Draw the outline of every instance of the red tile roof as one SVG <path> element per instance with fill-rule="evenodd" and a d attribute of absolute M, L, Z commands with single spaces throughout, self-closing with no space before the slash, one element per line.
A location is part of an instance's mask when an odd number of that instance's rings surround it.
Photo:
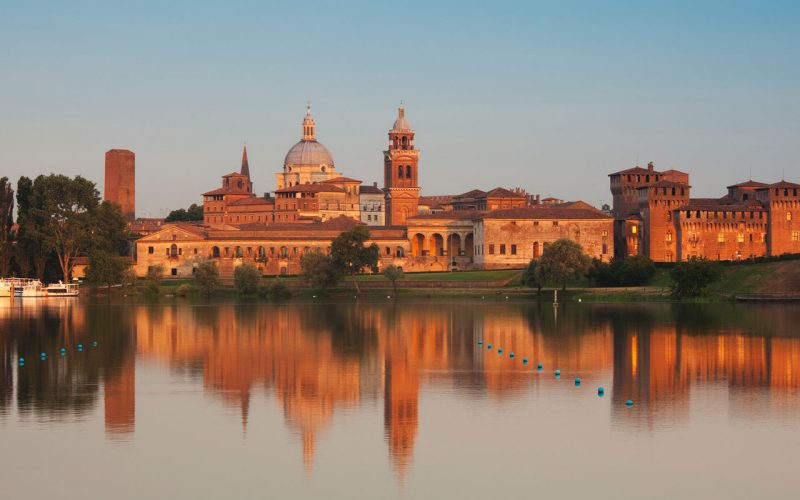
<path fill-rule="evenodd" d="M 537 206 L 535 207 L 528 207 L 496 210 L 484 215 L 484 219 L 575 219 L 579 220 L 592 219 L 612 219 L 612 217 L 599 210 L 592 208 L 591 209 L 581 208 L 543 207 Z"/>
<path fill-rule="evenodd" d="M 342 176 L 334 178 L 321 181 L 319 182 L 324 183 L 359 183 L 359 184 L 363 181 Z"/>
<path fill-rule="evenodd" d="M 253 205 L 274 205 L 275 201 L 271 198 L 267 199 L 262 197 L 249 197 L 251 198 L 246 198 L 229 203 L 230 206 Z"/>

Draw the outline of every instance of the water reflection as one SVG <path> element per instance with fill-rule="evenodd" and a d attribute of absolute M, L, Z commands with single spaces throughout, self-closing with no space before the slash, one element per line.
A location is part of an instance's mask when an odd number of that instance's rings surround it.
<path fill-rule="evenodd" d="M 800 381 L 800 339 L 791 328 L 800 321 L 798 308 L 779 306 L 562 304 L 556 322 L 551 305 L 459 302 L 264 305 L 252 304 L 192 305 L 187 303 L 134 305 L 122 304 L 28 301 L 0 307 L 0 417 L 58 421 L 83 418 L 97 407 L 101 390 L 107 437 L 132 440 L 135 431 L 137 359 L 169 367 L 173 374 L 201 383 L 204 391 L 238 412 L 245 437 L 248 428 L 251 397 L 257 392 L 272 397 L 282 410 L 287 428 L 294 434 L 308 474 L 312 473 L 317 444 L 338 411 L 383 405 L 384 442 L 395 472 L 402 477 L 411 466 L 419 437 L 421 389 L 446 390 L 476 401 L 486 397 L 499 401 L 537 396 L 539 387 L 559 383 L 566 387 L 579 375 L 586 386 L 608 384 L 612 425 L 648 431 L 680 424 L 689 418 L 692 390 L 725 389 L 742 417 L 767 411 L 772 415 L 789 415 L 798 408 Z M 551 374 L 558 367 L 564 379 L 555 383 Z M 623 407 L 627 398 L 637 402 L 633 411 Z M 38 360 L 40 351 L 49 354 L 46 363 Z M 24 367 L 16 366 L 19 355 L 27 359 Z M 569 397 L 590 397 L 585 390 Z M 58 356 L 59 348 L 66 347 L 67 356 Z M 537 362 L 546 368 L 537 375 Z"/>

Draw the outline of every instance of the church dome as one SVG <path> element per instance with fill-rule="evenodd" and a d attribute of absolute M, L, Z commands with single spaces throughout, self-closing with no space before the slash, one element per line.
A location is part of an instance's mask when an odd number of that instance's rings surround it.
<path fill-rule="evenodd" d="M 392 130 L 395 131 L 410 131 L 412 130 L 408 122 L 405 117 L 404 112 L 404 106 L 401 104 L 398 110 L 398 116 L 393 125 Z"/>
<path fill-rule="evenodd" d="M 327 165 L 332 168 L 334 164 L 332 156 L 326 147 L 316 140 L 301 140 L 292 147 L 285 156 L 284 166 L 295 165 Z"/>

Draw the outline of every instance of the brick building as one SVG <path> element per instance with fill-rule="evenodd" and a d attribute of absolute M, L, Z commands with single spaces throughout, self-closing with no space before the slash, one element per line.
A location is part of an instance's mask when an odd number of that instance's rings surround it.
<path fill-rule="evenodd" d="M 685 260 L 691 257 L 702 257 L 717 260 L 735 260 L 800 252 L 800 228 L 792 222 L 800 213 L 799 185 L 784 181 L 773 184 L 750 181 L 728 186 L 728 193 L 720 198 L 691 198 L 688 174 L 675 170 L 657 171 L 651 162 L 646 169 L 637 167 L 610 174 L 610 185 L 613 198 L 614 232 L 616 255 L 644 255 L 658 262 L 672 262 Z"/>
<path fill-rule="evenodd" d="M 111 149 L 105 153 L 104 192 L 104 199 L 120 206 L 122 213 L 129 222 L 135 220 L 135 155 L 132 151 L 121 149 Z"/>
<path fill-rule="evenodd" d="M 407 219 L 417 214 L 420 189 L 418 175 L 419 150 L 414 147 L 414 133 L 404 115 L 404 108 L 401 104 L 398 110 L 398 116 L 389 132 L 389 147 L 384 153 L 384 188 L 385 196 L 386 224 L 398 226 L 405 225 Z"/>

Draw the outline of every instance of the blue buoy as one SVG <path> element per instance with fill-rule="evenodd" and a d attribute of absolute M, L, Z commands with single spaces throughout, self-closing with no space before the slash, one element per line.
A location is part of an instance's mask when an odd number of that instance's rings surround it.
<path fill-rule="evenodd" d="M 514 356 L 514 352 L 510 352 L 509 356 L 511 357 L 509 358 L 514 358 L 515 354 Z"/>
<path fill-rule="evenodd" d="M 482 345 L 483 343 L 480 339 L 477 343 L 477 345 Z"/>
<path fill-rule="evenodd" d="M 498 354 L 502 354 L 503 350 L 502 352 L 502 348 L 498 348 L 497 350 Z"/>
<path fill-rule="evenodd" d="M 597 392 L 598 396 L 601 396 L 601 398 L 604 394 L 604 389 L 601 385 L 601 387 L 598 387 Z"/>
<path fill-rule="evenodd" d="M 487 344 L 487 349 L 490 349 L 488 350 L 492 349 L 492 344 Z"/>
<path fill-rule="evenodd" d="M 523 364 L 527 364 L 528 363 L 528 359 L 527 358 L 523 358 Z"/>
<path fill-rule="evenodd" d="M 24 357 L 20 357 L 19 360 L 19 362 L 24 363 Z"/>
<path fill-rule="evenodd" d="M 581 384 L 581 379 L 578 377 L 576 377 L 575 380 L 575 385 L 577 386 Z"/>
<path fill-rule="evenodd" d="M 560 370 L 556 369 L 558 370 L 555 370 L 554 375 L 556 379 L 560 378 L 561 374 Z"/>
<path fill-rule="evenodd" d="M 627 407 L 632 407 L 634 403 L 632 400 L 627 400 L 626 403 L 625 403 Z"/>
<path fill-rule="evenodd" d="M 97 341 L 93 341 L 93 344 L 92 342 L 93 347 L 96 347 L 97 345 Z"/>
<path fill-rule="evenodd" d="M 541 371 L 543 368 L 543 367 L 542 363 L 538 363 L 537 368 L 537 370 Z"/>
<path fill-rule="evenodd" d="M 79 344 L 77 348 L 78 351 L 82 351 L 83 349 L 83 345 Z"/>

